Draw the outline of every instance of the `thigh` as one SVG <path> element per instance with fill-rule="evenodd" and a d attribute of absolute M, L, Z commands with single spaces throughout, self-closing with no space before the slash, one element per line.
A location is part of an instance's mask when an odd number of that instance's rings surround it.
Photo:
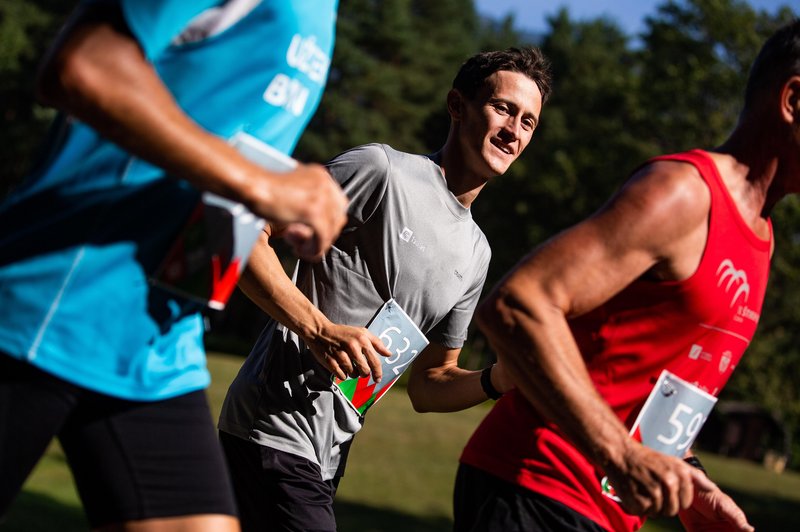
<path fill-rule="evenodd" d="M 59 436 L 71 467 L 88 519 L 93 527 L 138 520 L 206 514 L 235 515 L 235 505 L 227 471 L 205 397 L 202 390 L 162 401 L 148 402 L 125 401 L 96 394 L 81 403 L 67 423 Z"/>
<path fill-rule="evenodd" d="M 603 528 L 598 524 L 559 502 L 500 479 L 479 469 L 461 464 L 458 471 L 454 496 L 455 532 L 604 532 Z"/>
<path fill-rule="evenodd" d="M 0 473 L 0 517 L 4 514 L 52 439 L 60 430 L 76 403 L 80 390 L 74 386 L 4 354 L 0 354 Z"/>
<path fill-rule="evenodd" d="M 336 530 L 333 502 L 336 489 L 336 480 L 323 481 L 317 465 L 301 457 L 262 446 L 222 432 L 220 437 L 231 472 L 243 532 L 258 531 L 312 531 L 319 532 Z"/>

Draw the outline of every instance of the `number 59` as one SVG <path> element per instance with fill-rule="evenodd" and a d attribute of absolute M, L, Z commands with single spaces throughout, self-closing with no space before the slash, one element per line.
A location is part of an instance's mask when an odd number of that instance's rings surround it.
<path fill-rule="evenodd" d="M 702 426 L 704 421 L 704 416 L 702 412 L 696 413 L 685 425 L 683 420 L 694 412 L 692 408 L 683 403 L 679 403 L 671 415 L 668 421 L 671 426 L 675 429 L 672 435 L 668 437 L 662 434 L 657 435 L 657 440 L 663 444 L 673 446 L 685 435 L 685 439 L 680 443 L 675 446 L 676 450 L 682 451 L 691 444 Z"/>

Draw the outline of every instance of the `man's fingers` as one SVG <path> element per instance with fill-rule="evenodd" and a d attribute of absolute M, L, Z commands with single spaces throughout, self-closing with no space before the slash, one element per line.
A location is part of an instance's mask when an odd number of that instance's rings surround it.
<path fill-rule="evenodd" d="M 367 362 L 374 381 L 376 382 L 380 382 L 382 378 L 382 366 L 380 356 L 372 347 L 374 344 L 373 342 L 365 352 L 367 356 Z"/>
<path fill-rule="evenodd" d="M 385 357 L 389 357 L 393 355 L 393 354 L 379 338 L 373 336 L 371 339 L 371 343 L 374 349 L 378 355 Z"/>
<path fill-rule="evenodd" d="M 352 362 L 348 353 L 344 351 L 339 351 L 335 353 L 335 359 L 343 372 L 348 376 L 353 374 L 353 366 Z"/>
<path fill-rule="evenodd" d="M 340 367 L 336 359 L 329 355 L 325 355 L 325 364 L 328 369 L 340 380 L 346 380 L 347 376 L 343 370 Z"/>
<path fill-rule="evenodd" d="M 368 376 L 370 373 L 370 368 L 367 353 L 365 353 L 365 349 L 360 342 L 354 340 L 348 347 L 348 352 L 354 367 L 353 376 Z"/>
<path fill-rule="evenodd" d="M 279 196 L 287 201 L 281 203 L 282 207 L 276 218 L 289 223 L 282 235 L 292 247 L 295 254 L 304 260 L 319 261 L 331 246 L 346 223 L 348 199 L 338 184 L 322 166 L 314 164 L 300 165 L 290 177 L 278 183 L 286 190 Z"/>
<path fill-rule="evenodd" d="M 696 468 L 690 466 L 691 479 L 695 489 L 705 491 L 711 491 L 719 489 L 717 485 L 712 481 L 708 477 L 705 473 Z"/>
<path fill-rule="evenodd" d="M 287 225 L 278 236 L 282 237 L 291 247 L 295 255 L 302 259 L 312 261 L 320 260 L 323 255 L 322 246 L 317 235 L 311 227 L 300 223 L 293 223 Z"/>

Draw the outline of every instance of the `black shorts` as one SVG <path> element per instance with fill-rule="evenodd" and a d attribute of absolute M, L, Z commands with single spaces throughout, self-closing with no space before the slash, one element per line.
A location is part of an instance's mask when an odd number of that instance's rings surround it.
<path fill-rule="evenodd" d="M 243 532 L 259 531 L 304 532 L 331 532 L 336 530 L 333 502 L 340 476 L 326 481 L 322 479 L 319 466 L 301 457 L 260 445 L 220 431 L 220 438 L 231 472 Z"/>
<path fill-rule="evenodd" d="M 606 532 L 604 528 L 595 522 L 559 502 L 498 478 L 481 470 L 461 463 L 458 470 L 454 494 L 454 532 Z"/>
<path fill-rule="evenodd" d="M 80 388 L 0 353 L 0 472 L 0 516 L 4 513 L 54 436 L 58 438 L 64 450 L 89 521 L 92 527 L 135 520 L 203 514 L 236 515 L 231 485 L 204 393 L 200 391 L 165 400 L 150 402 L 135 402 L 117 399 Z"/>

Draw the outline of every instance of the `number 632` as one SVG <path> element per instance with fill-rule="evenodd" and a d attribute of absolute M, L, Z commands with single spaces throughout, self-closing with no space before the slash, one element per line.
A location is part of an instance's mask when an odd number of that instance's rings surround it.
<path fill-rule="evenodd" d="M 412 349 L 406 361 L 399 365 L 395 365 L 409 349 L 410 345 L 410 341 L 406 336 L 402 336 L 401 341 L 405 343 L 402 349 L 398 347 L 394 349 L 394 354 L 384 359 L 384 363 L 391 366 L 394 374 L 398 376 L 403 372 L 406 366 L 412 362 L 418 351 Z M 399 336 L 402 335 L 402 331 L 397 327 L 391 326 L 386 329 L 379 335 L 379 339 L 383 342 L 387 349 L 391 350 L 393 342 L 392 335 L 389 333 L 394 333 Z"/>

